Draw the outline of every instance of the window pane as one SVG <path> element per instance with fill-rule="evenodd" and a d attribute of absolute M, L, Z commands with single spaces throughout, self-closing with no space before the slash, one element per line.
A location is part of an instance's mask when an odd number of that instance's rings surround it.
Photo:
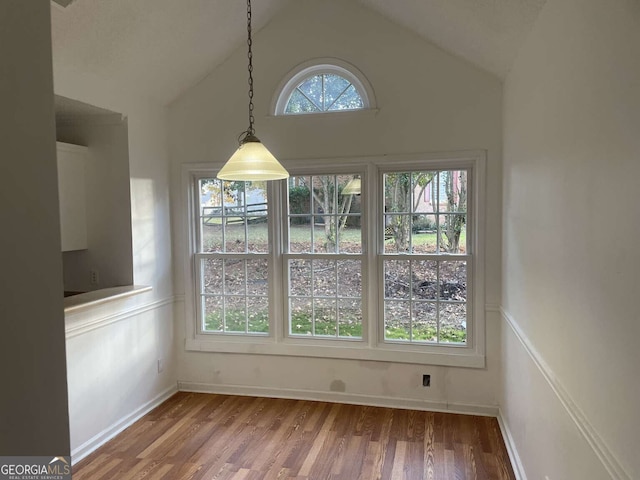
<path fill-rule="evenodd" d="M 290 285 L 289 294 L 292 296 L 311 296 L 311 278 L 312 264 L 311 260 L 289 260 L 289 267 Z"/>
<path fill-rule="evenodd" d="M 341 260 L 337 262 L 338 296 L 343 297 L 361 297 L 362 293 L 361 282 L 361 261 L 357 260 Z"/>
<path fill-rule="evenodd" d="M 435 261 L 418 260 L 412 262 L 413 298 L 424 300 L 437 300 L 437 287 L 438 283 L 437 276 L 437 262 Z"/>
<path fill-rule="evenodd" d="M 362 253 L 362 239 L 360 217 L 360 201 L 357 195 L 344 195 L 340 193 L 346 184 L 353 179 L 353 175 L 320 175 L 311 177 L 291 177 L 289 184 L 289 253 Z M 312 217 L 305 214 L 309 212 L 313 212 Z"/>
<path fill-rule="evenodd" d="M 293 335 L 312 335 L 312 300 L 309 298 L 291 298 L 289 303 L 290 317 L 290 333 Z"/>
<path fill-rule="evenodd" d="M 384 175 L 384 209 L 386 213 L 411 213 L 411 172 L 399 172 L 397 173 L 389 173 Z"/>
<path fill-rule="evenodd" d="M 385 285 L 384 294 L 385 298 L 394 299 L 409 299 L 411 296 L 411 284 L 410 261 L 406 260 L 388 260 L 384 262 L 384 271 Z"/>
<path fill-rule="evenodd" d="M 354 109 L 361 109 L 364 105 L 361 97 L 353 85 L 350 85 L 343 94 L 338 97 L 338 98 L 328 110 L 333 111 L 337 110 Z"/>
<path fill-rule="evenodd" d="M 333 260 L 314 260 L 312 264 L 313 266 L 313 297 L 324 296 L 336 296 L 336 262 Z"/>
<path fill-rule="evenodd" d="M 290 218 L 289 237 L 289 252 L 294 253 L 310 253 L 312 244 L 311 239 L 312 229 L 312 225 L 311 221 L 304 223 L 298 223 L 299 217 Z"/>
<path fill-rule="evenodd" d="M 361 300 L 349 299 L 340 299 L 338 302 L 338 313 L 339 317 L 338 328 L 339 326 L 338 336 L 341 337 L 362 338 L 362 307 Z"/>
<path fill-rule="evenodd" d="M 466 316 L 466 304 L 452 304 L 442 303 L 440 306 L 440 343 L 466 343 L 466 325 L 467 321 Z"/>
<path fill-rule="evenodd" d="M 440 252 L 457 254 L 466 252 L 466 214 L 459 214 L 457 215 L 439 215 L 437 221 L 438 221 L 439 241 L 439 248 Z"/>
<path fill-rule="evenodd" d="M 292 334 L 361 338 L 362 333 L 361 274 L 362 265 L 360 260 L 343 260 L 321 259 L 306 260 L 298 259 L 289 261 L 290 288 L 289 286 L 290 330 Z"/>
<path fill-rule="evenodd" d="M 199 181 L 200 193 L 201 237 L 200 252 L 239 253 L 251 252 L 268 253 L 268 237 L 267 220 L 268 216 L 266 182 L 221 181 L 217 179 L 203 179 Z"/>
<path fill-rule="evenodd" d="M 322 111 L 316 106 L 297 89 L 292 92 L 292 93 L 285 110 L 285 114 L 295 114 L 317 112 Z"/>
<path fill-rule="evenodd" d="M 201 218 L 200 252 L 219 252 L 223 251 L 222 230 L 223 221 L 222 216 L 223 203 L 222 194 L 222 185 L 220 181 L 216 179 L 202 179 L 198 181 L 199 191 L 199 214 Z"/>
<path fill-rule="evenodd" d="M 335 213 L 335 190 L 336 186 L 335 181 L 335 176 L 329 175 L 322 176 L 312 176 L 313 200 L 313 212 L 318 215 L 328 214 L 329 215 Z"/>
<path fill-rule="evenodd" d="M 214 252 L 223 252 L 223 242 L 222 237 L 223 233 L 222 222 L 222 217 L 202 217 L 201 242 L 201 246 L 200 251 L 205 253 Z"/>
<path fill-rule="evenodd" d="M 341 227 L 338 232 L 338 249 L 339 253 L 362 253 L 362 238 L 361 221 L 359 215 L 349 215 L 347 216 L 343 216 L 340 220 Z"/>
<path fill-rule="evenodd" d="M 309 186 L 311 183 L 310 177 L 291 177 L 289 180 L 288 199 L 289 205 L 289 214 L 309 214 L 312 212 L 311 207 L 311 193 Z"/>
<path fill-rule="evenodd" d="M 414 316 L 413 335 L 412 340 L 418 342 L 437 342 L 438 337 L 437 320 L 437 304 L 432 302 L 421 302 L 413 302 L 412 307 Z"/>
<path fill-rule="evenodd" d="M 316 75 L 307 79 L 298 86 L 298 90 L 308 99 L 320 110 L 324 110 L 323 103 L 323 80 L 322 75 Z"/>
<path fill-rule="evenodd" d="M 385 253 L 408 253 L 410 249 L 411 219 L 411 214 L 396 214 L 394 215 L 385 215 L 385 226 L 384 231 Z"/>
<path fill-rule="evenodd" d="M 267 216 L 263 216 L 259 217 L 247 217 L 247 232 L 248 238 L 247 251 L 253 253 L 268 253 L 269 249 L 268 231 Z"/>
<path fill-rule="evenodd" d="M 440 300 L 460 301 L 465 302 L 467 298 L 467 275 L 466 262 L 445 262 L 439 263 L 440 291 Z"/>
<path fill-rule="evenodd" d="M 336 253 L 335 232 L 332 228 L 330 216 L 315 216 L 313 228 L 314 242 L 312 252 L 315 253 Z"/>
<path fill-rule="evenodd" d="M 430 253 L 435 253 L 437 248 L 437 227 L 434 215 L 414 215 L 412 223 L 412 233 L 411 242 L 413 249 L 413 253 L 421 254 Z"/>
<path fill-rule="evenodd" d="M 268 261 L 265 257 L 264 259 L 246 260 L 247 270 L 247 295 L 264 296 L 268 296 Z"/>
<path fill-rule="evenodd" d="M 467 172 L 463 170 L 461 171 L 444 171 L 440 172 L 440 212 L 445 213 L 464 213 L 467 209 Z"/>
<path fill-rule="evenodd" d="M 202 304 L 203 320 L 204 324 L 203 329 L 206 331 L 223 331 L 224 320 L 223 309 L 223 297 L 215 296 L 214 297 L 208 296 L 202 296 Z"/>
<path fill-rule="evenodd" d="M 247 297 L 248 317 L 248 332 L 253 333 L 269 333 L 269 317 L 268 298 L 264 297 Z"/>
<path fill-rule="evenodd" d="M 225 252 L 230 253 L 245 253 L 246 243 L 245 219 L 240 217 L 226 217 L 225 220 L 228 223 L 224 226 L 225 234 Z"/>
<path fill-rule="evenodd" d="M 225 309 L 225 331 L 232 332 L 246 332 L 246 327 L 247 319 L 246 315 L 245 296 L 237 297 L 224 297 Z"/>
<path fill-rule="evenodd" d="M 411 173 L 412 191 L 412 212 L 417 213 L 432 213 L 436 211 L 433 204 L 436 204 L 437 193 L 437 189 L 436 185 L 437 181 L 437 172 L 433 171 L 419 171 Z"/>
<path fill-rule="evenodd" d="M 405 340 L 409 341 L 411 338 L 411 326 L 410 303 L 407 301 L 386 301 L 384 311 L 385 319 L 385 339 L 390 340 Z"/>
<path fill-rule="evenodd" d="M 339 96 L 343 94 L 350 85 L 350 82 L 345 79 L 344 78 L 334 74 L 326 74 L 324 77 L 324 92 L 325 110 L 331 110 L 332 105 Z"/>
<path fill-rule="evenodd" d="M 337 330 L 337 311 L 336 309 L 337 305 L 335 299 L 314 299 L 314 306 L 315 330 L 315 335 L 326 336 L 336 336 Z"/>
<path fill-rule="evenodd" d="M 216 295 L 220 295 L 223 293 L 222 268 L 223 263 L 221 259 L 201 259 L 201 283 L 202 293 Z"/>
<path fill-rule="evenodd" d="M 246 291 L 245 262 L 244 260 L 234 259 L 224 260 L 224 295 L 244 295 Z"/>

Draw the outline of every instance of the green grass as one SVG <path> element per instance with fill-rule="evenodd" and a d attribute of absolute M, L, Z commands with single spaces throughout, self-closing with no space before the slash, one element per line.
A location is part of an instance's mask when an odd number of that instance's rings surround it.
<path fill-rule="evenodd" d="M 230 309 L 226 311 L 226 328 L 223 328 L 224 324 L 221 312 L 218 311 L 207 314 L 205 320 L 205 331 L 224 332 L 251 333 L 269 333 L 269 326 L 268 313 L 264 312 L 251 313 L 247 323 L 244 310 L 232 310 Z"/>
<path fill-rule="evenodd" d="M 225 332 L 250 333 L 269 333 L 268 315 L 264 313 L 257 313 L 251 314 L 247 326 L 244 311 L 228 310 L 226 314 L 226 325 Z M 296 335 L 310 336 L 312 332 L 312 322 L 311 317 L 308 313 L 298 312 L 293 314 L 291 334 Z M 441 326 L 440 331 L 440 343 L 466 343 L 466 330 L 451 326 Z M 433 326 L 414 325 L 413 332 L 413 342 L 437 342 L 437 329 Z M 362 323 L 346 323 L 340 324 L 338 337 L 353 338 L 362 338 Z M 325 336 L 336 337 L 336 326 L 335 322 L 316 320 L 315 325 L 315 336 Z M 385 339 L 391 340 L 410 341 L 410 332 L 404 327 L 386 327 L 385 332 Z M 208 313 L 205 322 L 205 331 L 223 332 L 223 323 L 219 312 Z"/>
<path fill-rule="evenodd" d="M 449 326 L 442 326 L 440 329 L 440 343 L 466 343 L 466 330 Z M 425 326 L 417 325 L 413 327 L 413 341 L 422 342 L 437 342 L 437 329 L 433 326 Z M 398 327 L 385 327 L 385 339 L 390 340 L 409 340 L 410 333 L 406 328 Z"/>

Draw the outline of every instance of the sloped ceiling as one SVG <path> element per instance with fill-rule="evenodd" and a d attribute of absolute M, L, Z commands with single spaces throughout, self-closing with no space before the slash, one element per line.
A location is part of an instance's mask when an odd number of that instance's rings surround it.
<path fill-rule="evenodd" d="M 142 92 L 164 103 L 168 103 L 207 74 L 236 48 L 246 41 L 246 3 L 236 0 L 75 0 L 66 8 L 52 7 L 53 64 L 94 74 L 112 83 L 116 88 Z M 253 27 L 257 30 L 264 26 L 288 0 L 259 0 L 253 2 Z"/>
<path fill-rule="evenodd" d="M 90 73 L 106 79 L 117 87 L 143 93 L 165 104 L 201 79 L 245 41 L 246 3 L 236 0 L 74 0 L 66 9 L 56 5 L 52 9 L 52 29 L 54 64 Z M 464 58 L 482 68 L 503 78 L 546 0 L 340 0 L 357 2 L 374 10 L 436 44 L 445 50 Z M 258 31 L 291 0 L 259 0 L 253 2 L 253 27 Z"/>
<path fill-rule="evenodd" d="M 462 57 L 482 68 L 504 79 L 519 49 L 547 0 L 362 0 L 361 2 L 434 43 L 445 50 Z"/>

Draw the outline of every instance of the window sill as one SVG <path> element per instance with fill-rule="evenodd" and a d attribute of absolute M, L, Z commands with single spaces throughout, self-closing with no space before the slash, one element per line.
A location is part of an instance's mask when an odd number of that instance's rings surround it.
<path fill-rule="evenodd" d="M 289 340 L 285 343 L 275 343 L 271 337 L 252 338 L 250 342 L 244 337 L 230 338 L 226 337 L 218 339 L 186 339 L 186 350 L 191 351 L 244 354 L 269 355 L 341 359 L 448 366 L 471 368 L 485 368 L 485 357 L 469 348 L 459 347 L 424 347 L 429 351 L 410 351 L 391 344 L 385 344 L 375 348 L 362 344 L 355 345 L 353 341 L 346 345 L 313 345 Z"/>
<path fill-rule="evenodd" d="M 338 111 L 316 112 L 312 112 L 295 114 L 291 114 L 269 115 L 265 117 L 267 120 L 276 119 L 285 119 L 289 120 L 293 119 L 310 118 L 335 118 L 336 116 L 340 117 L 359 116 L 373 117 L 377 116 L 380 110 L 379 108 L 363 108 L 365 109 L 344 110 Z"/>

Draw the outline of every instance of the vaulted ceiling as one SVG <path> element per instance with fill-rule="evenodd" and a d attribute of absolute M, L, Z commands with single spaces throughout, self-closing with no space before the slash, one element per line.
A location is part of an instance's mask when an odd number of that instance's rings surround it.
<path fill-rule="evenodd" d="M 74 0 L 65 8 L 52 3 L 52 28 L 54 64 L 82 70 L 109 80 L 118 87 L 139 89 L 163 103 L 168 103 L 211 71 L 245 41 L 246 4 L 238 0 Z M 372 9 L 455 55 L 462 57 L 499 77 L 504 78 L 519 48 L 538 15 L 546 0 L 340 0 L 355 2 Z M 258 0 L 253 2 L 253 23 L 255 31 L 261 29 L 290 2 L 299 0 Z"/>

